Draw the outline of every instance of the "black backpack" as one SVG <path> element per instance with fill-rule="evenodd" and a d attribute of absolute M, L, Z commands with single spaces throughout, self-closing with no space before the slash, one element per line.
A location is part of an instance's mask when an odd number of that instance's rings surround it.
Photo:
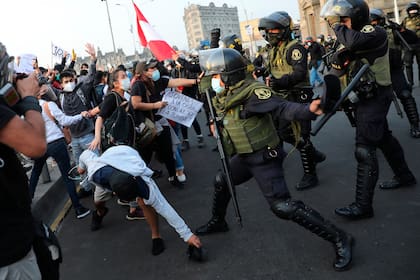
<path fill-rule="evenodd" d="M 119 145 L 126 145 L 133 146 L 135 141 L 135 135 L 134 131 L 135 124 L 132 115 L 128 113 L 129 103 L 125 101 L 120 103 L 117 93 L 112 92 L 116 99 L 116 103 L 117 107 L 110 117 L 106 119 L 102 127 L 101 134 L 101 148 L 103 153 L 107 149 L 112 146 Z"/>

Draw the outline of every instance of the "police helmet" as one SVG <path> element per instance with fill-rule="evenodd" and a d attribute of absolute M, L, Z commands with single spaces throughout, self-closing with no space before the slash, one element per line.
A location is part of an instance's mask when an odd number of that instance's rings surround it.
<path fill-rule="evenodd" d="M 419 6 L 416 2 L 412 2 L 408 4 L 406 8 L 406 11 L 409 16 L 414 15 L 420 14 L 419 13 L 420 8 Z"/>
<path fill-rule="evenodd" d="M 240 38 L 235 34 L 231 35 L 229 35 L 224 37 L 219 43 L 219 46 L 222 48 L 229 48 L 234 49 L 240 52 L 241 54 L 243 51 L 242 46 L 242 42 Z"/>
<path fill-rule="evenodd" d="M 357 30 L 361 30 L 363 26 L 369 23 L 369 8 L 367 3 L 363 0 L 328 0 L 322 9 L 320 14 L 322 18 L 327 18 L 325 17 L 331 16 L 350 17 L 352 25 L 352 29 Z"/>
<path fill-rule="evenodd" d="M 263 37 L 268 37 L 270 44 L 275 43 L 275 41 L 285 41 L 289 39 L 291 35 L 292 31 L 292 24 L 293 26 L 292 20 L 288 13 L 284 11 L 279 11 L 273 13 L 266 17 L 261 18 L 259 22 L 258 29 L 265 32 L 265 34 L 263 33 Z M 281 31 L 276 37 L 277 40 L 272 39 L 273 42 L 270 42 L 269 34 L 267 34 L 268 30 L 272 29 L 278 29 Z"/>
<path fill-rule="evenodd" d="M 312 36 L 308 36 L 307 38 L 306 36 L 305 42 L 313 42 L 313 37 Z"/>
<path fill-rule="evenodd" d="M 202 63 L 203 67 L 205 71 L 205 75 L 208 76 L 216 74 L 220 74 L 221 79 L 226 86 L 230 86 L 234 85 L 245 78 L 245 71 L 247 64 L 245 60 L 241 54 L 237 50 L 228 48 L 216 48 L 218 49 L 213 49 L 207 60 Z"/>
<path fill-rule="evenodd" d="M 323 34 L 319 34 L 317 37 L 317 39 L 321 39 L 323 42 L 325 40 L 325 36 Z"/>
<path fill-rule="evenodd" d="M 371 9 L 370 10 L 370 21 L 377 21 L 377 25 L 384 26 L 385 26 L 385 22 L 386 16 L 384 12 L 380 9 L 373 8 Z"/>

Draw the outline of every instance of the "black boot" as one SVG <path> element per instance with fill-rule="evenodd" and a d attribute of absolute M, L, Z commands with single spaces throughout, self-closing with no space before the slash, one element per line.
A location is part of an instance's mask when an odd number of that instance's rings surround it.
<path fill-rule="evenodd" d="M 301 159 L 304 171 L 304 175 L 301 180 L 296 186 L 297 191 L 298 190 L 302 190 L 314 187 L 318 185 L 318 180 L 316 172 L 316 164 L 314 158 L 315 150 L 311 142 L 307 141 L 300 149 L 300 151 Z"/>
<path fill-rule="evenodd" d="M 411 186 L 416 184 L 416 179 L 413 174 L 408 167 L 404 156 L 404 152 L 400 144 L 396 138 L 391 136 L 379 146 L 383 153 L 387 161 L 394 173 L 394 176 L 391 180 L 383 182 L 379 185 L 379 188 L 384 189 L 393 189 L 406 186 Z"/>
<path fill-rule="evenodd" d="M 410 124 L 410 133 L 411 137 L 416 138 L 420 138 L 419 117 L 419 116 L 415 100 L 412 96 L 410 91 L 406 90 L 404 90 L 401 94 L 401 99 L 400 99 Z"/>
<path fill-rule="evenodd" d="M 231 197 L 226 182 L 224 174 L 220 172 L 215 176 L 214 189 L 214 193 L 212 209 L 212 217 L 206 224 L 199 227 L 195 230 L 195 234 L 199 235 L 203 235 L 220 232 L 225 232 L 229 230 L 228 226 L 225 220 L 226 210 Z"/>
<path fill-rule="evenodd" d="M 283 219 L 290 219 L 310 231 L 333 244 L 336 256 L 333 266 L 335 270 L 340 271 L 349 269 L 352 259 L 352 248 L 354 241 L 353 237 L 349 234 L 338 228 L 330 222 L 326 220 L 315 210 L 307 206 L 301 201 L 296 201 L 289 199 L 285 200 L 278 200 L 271 205 L 271 210 L 279 217 Z"/>
<path fill-rule="evenodd" d="M 374 212 L 372 206 L 373 197 L 374 193 L 374 189 L 378 179 L 378 163 L 375 148 L 366 146 L 357 145 L 355 155 L 358 162 L 355 202 L 346 207 L 339 208 L 335 209 L 335 213 L 346 218 L 354 220 L 373 217 Z"/>

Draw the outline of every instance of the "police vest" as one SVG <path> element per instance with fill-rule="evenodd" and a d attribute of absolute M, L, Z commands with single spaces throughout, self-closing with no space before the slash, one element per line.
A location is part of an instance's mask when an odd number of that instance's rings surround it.
<path fill-rule="evenodd" d="M 386 28 L 387 35 L 388 39 L 388 45 L 389 49 L 396 49 L 400 50 L 401 48 L 399 44 L 398 46 L 395 42 L 394 35 L 392 28 Z M 397 30 L 396 32 L 398 32 Z"/>
<path fill-rule="evenodd" d="M 414 17 L 406 17 L 403 21 L 403 27 L 416 33 L 417 37 L 420 38 L 420 15 L 418 15 Z"/>
<path fill-rule="evenodd" d="M 365 75 L 369 75 L 369 72 L 373 74 L 377 84 L 381 86 L 387 86 L 391 85 L 391 78 L 389 60 L 389 51 L 388 47 L 386 53 L 382 56 L 376 57 L 372 64 L 370 64 L 370 69 Z M 367 51 L 356 51 L 355 54 L 362 59 L 360 59 L 364 64 L 369 64 L 368 60 L 365 58 L 363 58 L 363 54 Z M 364 27 L 363 26 L 362 30 L 371 30 L 368 25 Z M 353 63 L 350 69 L 352 69 L 358 63 Z M 381 45 L 376 50 L 385 47 Z M 370 52 L 375 52 L 375 50 L 367 50 Z M 389 44 L 386 40 L 383 44 Z"/>
<path fill-rule="evenodd" d="M 254 115 L 244 119 L 243 120 L 240 116 L 246 102 L 251 96 L 252 94 L 263 93 L 269 91 L 271 97 L 271 89 L 267 88 L 264 84 L 251 80 L 246 80 L 246 82 L 242 81 L 239 83 L 239 87 L 234 87 L 233 92 L 228 91 L 227 96 L 233 93 L 235 96 L 234 101 L 227 101 L 226 108 L 230 108 L 224 113 L 223 123 L 224 127 L 227 132 L 229 139 L 233 145 L 234 151 L 239 154 L 251 153 L 266 147 L 276 147 L 279 143 L 279 139 L 270 113 Z M 239 105 L 231 107 L 232 102 Z M 225 145 L 230 141 L 224 141 Z"/>
<path fill-rule="evenodd" d="M 269 51 L 269 69 L 270 73 L 274 78 L 279 79 L 284 75 L 289 74 L 293 72 L 293 68 L 291 64 L 287 61 L 287 57 L 288 53 L 292 47 L 299 43 L 297 39 L 296 39 L 291 41 L 287 45 L 283 44 L 278 47 L 271 48 Z M 296 87 L 305 86 L 309 85 L 309 78 L 307 73 L 305 80 L 294 86 Z"/>

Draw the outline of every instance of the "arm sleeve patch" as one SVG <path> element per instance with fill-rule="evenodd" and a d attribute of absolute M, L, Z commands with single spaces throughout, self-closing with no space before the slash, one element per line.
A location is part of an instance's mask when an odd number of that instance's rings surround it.
<path fill-rule="evenodd" d="M 263 100 L 269 99 L 271 97 L 272 93 L 270 89 L 266 88 L 259 88 L 254 90 L 254 94 L 256 95 L 258 99 Z"/>

